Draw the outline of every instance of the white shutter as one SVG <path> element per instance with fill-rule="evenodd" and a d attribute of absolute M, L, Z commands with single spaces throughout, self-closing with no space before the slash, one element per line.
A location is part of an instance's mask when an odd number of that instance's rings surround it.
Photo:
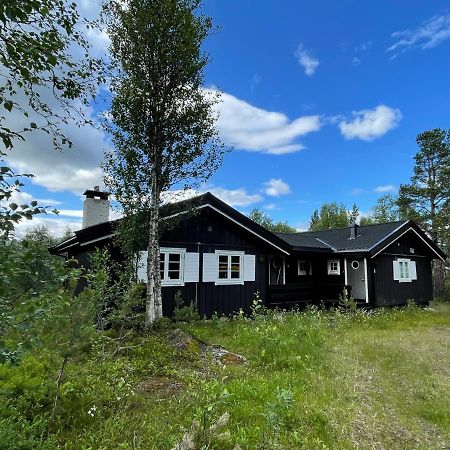
<path fill-rule="evenodd" d="M 214 253 L 203 253 L 203 265 L 202 282 L 215 282 L 217 278 L 218 274 L 218 270 L 217 255 Z"/>
<path fill-rule="evenodd" d="M 244 265 L 243 278 L 244 282 L 247 281 L 255 281 L 255 272 L 256 270 L 255 265 L 256 259 L 255 255 L 244 255 Z"/>
<path fill-rule="evenodd" d="M 147 282 L 147 265 L 148 251 L 142 251 L 138 253 L 137 266 L 137 277 L 138 281 L 142 281 Z"/>
<path fill-rule="evenodd" d="M 395 260 L 393 262 L 393 279 L 398 281 L 399 279 L 400 281 L 400 269 L 399 262 Z"/>
<path fill-rule="evenodd" d="M 188 252 L 185 254 L 184 265 L 184 282 L 199 282 L 199 253 L 194 253 Z"/>
<path fill-rule="evenodd" d="M 416 262 L 414 261 L 410 261 L 409 265 L 410 267 L 410 276 L 411 280 L 417 280 L 417 275 Z"/>

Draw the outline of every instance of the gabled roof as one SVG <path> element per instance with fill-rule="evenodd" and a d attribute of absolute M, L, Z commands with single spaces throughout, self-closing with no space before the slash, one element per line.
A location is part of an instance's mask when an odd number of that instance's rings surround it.
<path fill-rule="evenodd" d="M 373 257 L 382 249 L 389 245 L 405 233 L 411 230 L 417 234 L 420 239 L 441 259 L 445 259 L 446 255 L 442 251 L 412 220 L 357 226 L 357 237 L 354 239 L 350 239 L 350 227 L 316 231 L 309 231 L 297 233 L 275 233 L 281 238 L 293 246 L 294 250 L 301 251 L 307 251 L 311 249 L 323 251 L 327 249 L 332 252 L 345 253 L 370 253 Z"/>
<path fill-rule="evenodd" d="M 321 241 L 313 235 L 309 235 L 305 232 L 306 233 L 286 233 L 276 232 L 275 234 L 279 237 L 284 240 L 288 243 L 295 249 L 300 249 L 305 250 L 309 249 L 313 251 L 314 250 L 327 251 L 333 251 L 331 246 Z"/>
<path fill-rule="evenodd" d="M 291 252 L 291 247 L 288 243 L 268 230 L 208 192 L 207 193 L 171 204 L 163 205 L 160 210 L 161 219 L 168 219 L 179 215 L 193 213 L 196 209 L 199 210 L 206 208 L 210 208 L 228 220 L 234 223 L 266 244 L 287 255 Z M 111 238 L 115 235 L 115 229 L 121 219 L 90 226 L 77 231 L 73 236 L 54 246 L 48 249 L 53 254 L 60 254 L 65 252 L 70 249 L 72 250 Z"/>
<path fill-rule="evenodd" d="M 406 221 L 393 222 L 378 224 L 358 226 L 356 239 L 350 239 L 350 234 L 349 227 L 330 229 L 331 230 L 311 231 L 297 233 L 300 242 L 306 239 L 315 239 L 320 243 L 327 246 L 335 251 L 344 251 L 351 250 L 368 251 L 374 245 L 385 238 L 391 233 L 406 223 Z"/>
<path fill-rule="evenodd" d="M 401 221 L 361 226 L 357 226 L 357 235 L 356 239 L 350 239 L 350 232 L 349 227 L 318 231 L 311 231 L 295 233 L 273 233 L 250 219 L 246 216 L 208 192 L 207 193 L 178 202 L 162 206 L 160 212 L 162 219 L 191 213 L 197 209 L 209 208 L 235 224 L 243 230 L 279 252 L 289 255 L 292 251 L 342 253 L 366 253 L 373 257 L 405 233 L 411 230 L 425 243 L 438 258 L 445 259 L 447 255 L 412 221 Z M 117 223 L 122 219 L 118 219 L 84 228 L 75 232 L 73 236 L 50 248 L 49 251 L 54 254 L 61 254 L 69 250 L 80 250 L 84 247 L 114 237 Z"/>

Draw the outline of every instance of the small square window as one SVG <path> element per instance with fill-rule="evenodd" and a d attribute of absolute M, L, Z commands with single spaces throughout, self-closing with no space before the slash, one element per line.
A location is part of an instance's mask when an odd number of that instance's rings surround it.
<path fill-rule="evenodd" d="M 161 284 L 170 286 L 177 285 L 183 285 L 184 283 L 183 279 L 184 261 L 184 257 L 185 249 L 177 249 L 161 248 L 160 253 L 160 262 Z"/>
<path fill-rule="evenodd" d="M 298 260 L 298 265 L 297 263 L 298 269 L 298 275 L 300 276 L 304 276 L 308 275 L 309 271 L 310 265 L 309 261 L 303 260 Z"/>
<path fill-rule="evenodd" d="M 226 252 L 222 253 L 217 252 L 218 254 L 218 280 L 220 283 L 227 283 L 234 284 L 239 283 L 243 280 L 242 267 L 242 260 L 243 256 L 240 254 L 235 254 Z"/>
<path fill-rule="evenodd" d="M 328 275 L 340 275 L 340 261 L 338 260 L 328 260 Z"/>

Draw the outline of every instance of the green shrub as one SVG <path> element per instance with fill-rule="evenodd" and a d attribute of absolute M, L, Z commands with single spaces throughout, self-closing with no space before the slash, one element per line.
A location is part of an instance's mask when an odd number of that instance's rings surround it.
<path fill-rule="evenodd" d="M 200 316 L 194 303 L 192 301 L 189 305 L 185 305 L 182 298 L 181 291 L 177 291 L 174 297 L 175 306 L 173 318 L 175 322 L 190 322 L 200 320 Z"/>

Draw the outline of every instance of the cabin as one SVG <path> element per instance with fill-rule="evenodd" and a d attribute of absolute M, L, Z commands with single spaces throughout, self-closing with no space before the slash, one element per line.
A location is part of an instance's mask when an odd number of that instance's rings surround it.
<path fill-rule="evenodd" d="M 354 225 L 344 228 L 293 233 L 273 233 L 254 222 L 210 193 L 177 203 L 176 213 L 166 205 L 161 208 L 162 220 L 176 217 L 175 223 L 164 230 L 160 239 L 162 293 L 164 316 L 173 316 L 175 294 L 180 291 L 185 304 L 194 303 L 202 316 L 210 317 L 214 314 L 231 315 L 241 310 L 249 313 L 256 291 L 266 307 L 284 308 L 314 304 L 336 305 L 344 290 L 356 300 L 358 304 L 366 307 L 401 306 L 412 300 L 419 304 L 426 304 L 433 298 L 432 279 L 432 263 L 434 259 L 446 259 L 444 252 L 411 220 L 362 226 Z M 90 254 L 97 249 L 108 247 L 115 258 L 120 259 L 120 252 L 114 242 L 118 221 L 108 221 L 109 201 L 107 192 L 101 192 L 97 187 L 84 193 L 86 197 L 83 208 L 83 227 L 67 239 L 49 249 L 51 253 L 77 259 L 80 265 L 88 267 Z M 137 278 L 146 280 L 146 254 L 144 241 L 138 259 Z"/>

